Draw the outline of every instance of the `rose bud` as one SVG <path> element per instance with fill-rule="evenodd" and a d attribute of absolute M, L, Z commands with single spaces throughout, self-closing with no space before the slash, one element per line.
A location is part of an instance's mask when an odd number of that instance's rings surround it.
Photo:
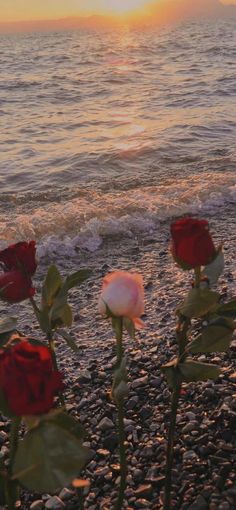
<path fill-rule="evenodd" d="M 25 276 L 22 272 L 14 270 L 16 271 L 12 271 L 4 273 L 0 273 L 0 298 L 10 303 L 15 303 L 20 302 L 31 297 L 35 294 L 35 290 L 32 286 L 31 278 Z"/>
<path fill-rule="evenodd" d="M 102 315 L 106 315 L 107 307 L 115 317 L 125 317 L 130 319 L 136 327 L 142 327 L 143 323 L 139 318 L 144 312 L 144 298 L 143 281 L 142 276 L 136 273 L 131 273 L 124 271 L 118 271 L 107 275 L 104 279 L 103 282 L 101 295 L 99 301 L 99 311 Z"/>
<path fill-rule="evenodd" d="M 10 246 L 4 250 L 0 251 L 0 261 L 4 264 L 6 271 L 20 270 L 27 275 L 31 276 L 35 273 L 37 266 L 35 241 L 31 241 L 29 242 L 21 242 L 14 244 Z"/>
<path fill-rule="evenodd" d="M 51 355 L 49 350 L 46 346 L 32 345 L 27 341 L 23 341 L 8 349 L 4 350 L 0 350 L 0 387 L 11 411 L 15 416 L 30 415 L 36 415 L 48 413 L 53 406 L 54 396 L 63 388 L 62 379 L 62 375 L 57 371 L 53 371 L 53 367 Z"/>
<path fill-rule="evenodd" d="M 171 224 L 171 235 L 172 237 L 171 250 L 174 260 L 184 269 L 190 269 L 209 264 L 212 261 L 216 254 L 216 250 L 210 233 L 208 221 L 189 218 L 185 218 L 178 220 Z"/>

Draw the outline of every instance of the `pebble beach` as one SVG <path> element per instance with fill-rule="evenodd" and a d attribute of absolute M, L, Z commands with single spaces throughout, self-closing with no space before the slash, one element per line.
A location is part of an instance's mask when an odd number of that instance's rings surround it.
<path fill-rule="evenodd" d="M 191 275 L 180 270 L 174 265 L 169 253 L 169 222 L 163 222 L 155 232 L 130 239 L 111 239 L 94 253 L 79 251 L 77 257 L 60 262 L 59 269 L 64 275 L 83 267 L 91 267 L 92 277 L 70 293 L 70 301 L 74 314 L 74 324 L 71 332 L 79 348 L 79 353 L 72 353 L 61 339 L 56 342 L 60 368 L 64 373 L 66 384 L 66 407 L 71 415 L 79 418 L 86 431 L 86 443 L 92 451 L 92 458 L 81 476 L 90 482 L 90 487 L 84 489 L 84 508 L 91 510 L 111 510 L 116 497 L 119 478 L 119 465 L 116 428 L 116 407 L 109 397 L 115 360 L 115 342 L 109 322 L 101 318 L 97 311 L 97 303 L 101 287 L 102 278 L 106 273 L 117 269 L 137 271 L 143 275 L 145 287 L 145 328 L 137 333 L 135 342 L 125 336 L 124 343 L 129 365 L 129 396 L 125 404 L 125 421 L 128 463 L 128 476 L 124 509 L 161 509 L 165 470 L 165 454 L 171 394 L 159 367 L 176 355 L 175 326 L 175 311 L 191 282 Z M 173 476 L 173 510 L 234 510 L 236 505 L 236 474 L 235 470 L 236 378 L 235 366 L 236 342 L 235 337 L 227 353 L 199 356 L 202 361 L 207 360 L 223 367 L 218 381 L 186 384 L 182 393 L 177 419 L 177 427 Z M 215 244 L 224 243 L 225 269 L 219 283 L 222 300 L 231 298 L 235 293 L 235 250 L 236 246 L 235 207 L 219 210 L 217 215 L 208 218 Z M 21 506 L 24 510 L 57 509 L 75 510 L 79 508 L 78 498 L 71 487 L 66 487 L 55 495 L 23 494 Z M 42 338 L 28 302 L 12 306 L 11 315 L 19 315 L 19 329 L 27 335 Z M 42 279 L 49 264 L 56 261 L 48 257 L 41 260 L 36 274 L 35 283 L 39 295 Z M 1 442 L 3 455 L 7 453 L 9 424 L 5 419 L 1 424 Z M 1 305 L 2 315 L 10 310 Z"/>

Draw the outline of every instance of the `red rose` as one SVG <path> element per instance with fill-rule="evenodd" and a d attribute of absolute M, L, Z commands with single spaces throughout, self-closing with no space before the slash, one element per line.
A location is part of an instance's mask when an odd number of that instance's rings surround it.
<path fill-rule="evenodd" d="M 207 221 L 190 218 L 183 218 L 172 223 L 171 228 L 172 243 L 171 248 L 173 256 L 177 262 L 186 264 L 189 269 L 198 267 L 203 265 L 204 266 L 210 263 L 216 253 L 216 250 L 209 232 L 209 226 Z"/>
<path fill-rule="evenodd" d="M 35 294 L 35 290 L 32 286 L 31 279 L 27 277 L 19 271 L 15 270 L 8 272 L 4 273 L 0 273 L 0 298 L 10 303 L 15 303 L 20 302 L 26 299 L 31 297 Z"/>
<path fill-rule="evenodd" d="M 57 371 L 53 371 L 52 359 L 49 349 L 45 346 L 32 345 L 27 341 L 22 341 L 11 348 L 4 350 L 0 350 L 0 387 L 11 411 L 17 416 L 43 414 L 49 412 L 53 405 L 54 396 L 63 388 L 62 375 Z"/>
<path fill-rule="evenodd" d="M 20 270 L 27 275 L 31 276 L 35 273 L 37 266 L 36 257 L 35 259 L 36 254 L 35 241 L 31 241 L 29 242 L 20 242 L 16 244 L 10 246 L 4 250 L 0 251 L 0 260 L 4 265 L 7 271 Z"/>

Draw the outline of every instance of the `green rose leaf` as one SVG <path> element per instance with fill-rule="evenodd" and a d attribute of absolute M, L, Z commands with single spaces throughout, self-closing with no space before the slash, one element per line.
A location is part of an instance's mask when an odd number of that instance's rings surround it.
<path fill-rule="evenodd" d="M 45 309 L 36 311 L 37 317 L 41 328 L 43 332 L 47 334 L 49 331 L 50 333 L 50 324 L 48 310 L 46 307 Z"/>
<path fill-rule="evenodd" d="M 78 346 L 70 334 L 66 331 L 61 329 L 57 329 L 57 333 L 61 336 L 63 337 L 67 344 L 74 352 L 78 352 L 79 351 L 79 347 Z"/>
<path fill-rule="evenodd" d="M 57 268 L 54 264 L 49 267 L 42 289 L 42 304 L 43 308 L 47 307 L 49 308 L 51 307 L 56 296 L 61 288 L 63 284 L 63 281 Z"/>
<path fill-rule="evenodd" d="M 80 422 L 71 416 L 64 412 L 59 409 L 55 410 L 51 414 L 44 416 L 44 421 L 48 421 L 52 422 L 66 430 L 72 434 L 77 437 L 78 441 L 79 440 L 84 438 L 86 434 L 84 429 Z"/>
<path fill-rule="evenodd" d="M 15 331 L 16 331 L 17 323 L 17 318 L 11 317 L 7 317 L 0 320 L 0 347 L 7 343 L 11 336 L 14 330 Z"/>
<path fill-rule="evenodd" d="M 188 382 L 201 381 L 205 381 L 209 379 L 213 379 L 213 380 L 217 379 L 220 373 L 220 369 L 216 365 L 197 362 L 193 361 L 190 359 L 186 359 L 184 363 L 180 363 L 178 366 L 184 382 Z"/>
<path fill-rule="evenodd" d="M 231 322 L 226 319 L 222 317 L 223 318 L 218 318 L 212 321 L 205 327 L 200 335 L 199 335 L 189 344 L 188 349 L 191 353 L 203 353 L 220 352 L 224 352 L 228 349 L 231 342 L 234 329 Z"/>
<path fill-rule="evenodd" d="M 66 289 L 66 291 L 67 291 L 81 283 L 87 279 L 91 276 L 92 272 L 90 269 L 81 269 L 83 270 L 78 270 L 78 271 L 67 277 L 63 285 Z"/>
<path fill-rule="evenodd" d="M 217 302 L 219 301 L 220 295 L 216 292 L 214 292 L 208 289 L 193 288 L 189 292 L 187 296 L 182 305 L 178 308 L 177 312 L 184 316 L 188 318 L 198 318 L 202 317 L 208 313 L 208 312 L 213 311 L 216 307 Z"/>
<path fill-rule="evenodd" d="M 82 440 L 69 430 L 57 423 L 48 421 L 46 422 L 41 422 L 38 427 L 31 429 L 20 442 L 16 453 L 13 468 L 13 478 L 16 479 L 29 490 L 41 493 L 47 492 L 52 493 L 56 492 L 58 488 L 64 487 L 70 484 L 73 479 L 76 478 L 86 463 L 89 459 L 89 450 L 82 445 Z"/>
<path fill-rule="evenodd" d="M 0 335 L 2 334 L 11 332 L 16 330 L 17 322 L 17 318 L 13 317 L 7 317 L 0 320 Z"/>
<path fill-rule="evenodd" d="M 227 303 L 219 306 L 216 310 L 216 313 L 220 315 L 225 315 L 223 316 L 235 318 L 236 316 L 236 298 L 234 298 L 234 299 Z"/>
<path fill-rule="evenodd" d="M 62 306 L 54 307 L 54 304 L 51 310 L 49 315 L 51 320 L 52 326 L 53 329 L 62 326 L 70 327 L 72 324 L 73 319 L 72 312 L 70 305 L 66 303 Z"/>
<path fill-rule="evenodd" d="M 221 247 L 216 257 L 213 261 L 204 268 L 203 275 L 207 277 L 209 281 L 210 285 L 215 285 L 217 282 L 224 269 L 224 255 Z"/>
<path fill-rule="evenodd" d="M 181 381 L 182 380 L 181 375 L 178 368 L 178 358 L 175 358 L 175 359 L 162 366 L 161 365 L 161 370 L 165 376 L 167 380 L 167 382 L 170 388 L 175 388 Z"/>

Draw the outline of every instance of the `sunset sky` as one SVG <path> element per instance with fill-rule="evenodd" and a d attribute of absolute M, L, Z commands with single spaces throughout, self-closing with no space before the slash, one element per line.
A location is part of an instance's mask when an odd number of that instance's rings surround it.
<path fill-rule="evenodd" d="M 113 14 L 111 15 L 139 12 L 143 9 L 148 10 L 149 4 L 158 4 L 161 0 L 85 0 L 4 0 L 0 0 L 0 4 L 1 22 L 42 19 L 47 19 L 60 18 L 70 16 L 75 16 L 97 14 Z M 221 0 L 222 3 L 236 5 L 236 0 Z M 192 3 L 199 0 L 188 0 Z M 164 0 L 167 2 L 170 0 Z"/>

